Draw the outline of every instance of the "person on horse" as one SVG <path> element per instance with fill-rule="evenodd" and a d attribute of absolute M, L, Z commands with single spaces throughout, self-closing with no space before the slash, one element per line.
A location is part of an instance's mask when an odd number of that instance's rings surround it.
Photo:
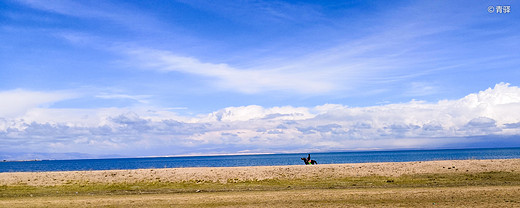
<path fill-rule="evenodd" d="M 304 161 L 306 165 L 311 165 L 316 164 L 318 163 L 314 160 L 311 160 L 310 154 L 309 153 L 307 158 L 302 158 L 300 159 Z"/>

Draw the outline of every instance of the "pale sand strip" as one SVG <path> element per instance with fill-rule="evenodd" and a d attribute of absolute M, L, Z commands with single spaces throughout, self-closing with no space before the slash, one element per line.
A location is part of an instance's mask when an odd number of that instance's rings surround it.
<path fill-rule="evenodd" d="M 202 181 L 226 182 L 230 180 L 238 181 L 253 180 L 278 179 L 332 178 L 375 175 L 386 176 L 399 176 L 404 174 L 439 173 L 470 173 L 496 171 L 520 172 L 520 159 L 498 159 L 494 160 L 457 160 L 413 162 L 369 163 L 339 164 L 323 164 L 311 166 L 300 165 L 286 166 L 264 166 L 242 167 L 218 167 L 184 168 L 148 169 L 126 170 L 81 171 L 39 172 L 28 172 L 0 173 L 0 185 L 57 185 L 75 182 L 101 183 L 138 182 L 163 181 L 161 182 Z"/>

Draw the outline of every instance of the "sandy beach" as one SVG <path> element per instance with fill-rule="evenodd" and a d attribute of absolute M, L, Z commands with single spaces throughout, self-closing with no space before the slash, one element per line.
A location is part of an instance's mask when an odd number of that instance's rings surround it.
<path fill-rule="evenodd" d="M 215 167 L 148 169 L 124 170 L 82 171 L 38 172 L 10 172 L 0 173 L 0 185 L 14 185 L 47 186 L 69 184 L 73 182 L 104 183 L 139 182 L 157 181 L 166 182 L 202 181 L 227 183 L 229 181 L 242 181 L 276 179 L 303 179 L 336 178 L 369 176 L 373 175 L 382 176 L 400 176 L 406 174 L 465 173 L 472 173 L 497 171 L 510 172 L 520 172 L 520 159 L 499 159 L 495 160 L 458 160 L 411 162 L 365 163 L 343 164 L 298 165 L 290 166 L 264 166 L 242 167 Z"/>
<path fill-rule="evenodd" d="M 491 207 L 520 207 L 520 159 L 498 159 L 496 160 L 467 160 L 373 163 L 302 165 L 286 166 L 222 167 L 182 168 L 122 170 L 46 172 L 12 172 L 0 173 L 0 207 L 173 207 L 339 207 Z"/>

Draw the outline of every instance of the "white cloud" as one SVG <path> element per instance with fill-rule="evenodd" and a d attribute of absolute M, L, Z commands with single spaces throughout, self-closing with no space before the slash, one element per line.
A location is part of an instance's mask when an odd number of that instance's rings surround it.
<path fill-rule="evenodd" d="M 289 106 L 268 108 L 268 109 L 255 105 L 249 105 L 251 106 L 233 107 L 229 107 L 212 113 L 206 116 L 201 117 L 198 121 L 244 121 L 264 119 L 269 120 L 301 120 L 310 118 L 314 117 L 309 111 L 309 109 L 302 107 L 293 107 Z"/>
<path fill-rule="evenodd" d="M 124 99 L 133 100 L 140 103 L 144 104 L 148 104 L 149 102 L 147 99 L 151 97 L 152 96 L 144 95 L 135 95 L 119 94 L 115 94 L 103 93 L 95 96 L 96 98 L 111 99 Z"/>
<path fill-rule="evenodd" d="M 10 117 L 24 114 L 29 110 L 33 108 L 40 107 L 44 107 L 53 103 L 63 100 L 72 98 L 74 96 L 72 94 L 63 92 L 45 92 L 31 91 L 19 89 L 15 89 L 17 90 L 0 91 L 0 100 L 3 100 L 0 103 L 0 117 Z"/>
<path fill-rule="evenodd" d="M 236 21 L 247 24 L 274 24 L 286 22 L 297 23 L 312 21 L 322 16 L 322 14 L 315 8 L 309 5 L 306 5 L 302 3 L 295 4 L 291 4 L 283 2 L 257 1 L 247 1 L 238 3 L 233 1 L 218 2 L 204 1 L 181 0 L 179 1 L 195 8 L 218 14 L 227 18 L 232 21 Z"/>
<path fill-rule="evenodd" d="M 162 71 L 173 71 L 214 78 L 215 85 L 223 89 L 237 91 L 245 93 L 254 93 L 266 91 L 290 91 L 304 94 L 309 93 L 311 94 L 330 91 L 334 89 L 334 84 L 322 79 L 322 73 L 303 71 L 297 72 L 280 69 L 239 69 L 223 63 L 209 63 L 203 62 L 195 58 L 176 55 L 168 51 L 145 49 L 135 49 L 126 51 L 133 57 L 132 61 L 139 60 L 139 66 Z"/>
<path fill-rule="evenodd" d="M 243 47 L 243 51 L 236 51 L 232 53 L 251 53 L 248 51 L 272 51 L 259 56 L 252 54 L 236 56 L 243 60 L 226 62 L 210 61 L 196 56 L 196 50 L 182 50 L 163 43 L 170 40 L 157 41 L 161 48 L 168 48 L 163 50 L 155 50 L 153 46 L 143 44 L 138 41 L 122 42 L 105 36 L 80 32 L 57 32 L 59 36 L 64 38 L 72 43 L 129 55 L 132 63 L 158 71 L 177 72 L 210 78 L 201 80 L 212 87 L 230 91 L 245 93 L 253 93 L 277 91 L 316 95 L 340 91 L 356 92 L 352 89 L 405 80 L 452 67 L 453 63 L 447 63 L 431 57 L 440 57 L 432 54 L 434 50 L 427 50 L 429 54 L 417 53 L 417 49 L 427 44 L 420 40 L 425 37 L 449 31 L 444 25 L 402 24 L 393 24 L 394 15 L 400 16 L 413 7 L 396 7 L 396 11 L 380 13 L 374 17 L 383 21 L 360 38 L 346 38 L 342 32 L 335 32 L 331 41 L 321 38 L 311 41 L 295 36 L 295 44 L 288 44 L 282 47 L 272 43 L 265 46 Z M 156 32 L 177 42 L 181 32 L 171 32 L 172 28 L 171 23 L 143 10 L 122 5 L 113 5 L 107 2 L 92 4 L 87 2 L 55 1 L 51 3 L 31 0 L 18 0 L 23 4 L 33 8 L 69 16 L 126 26 L 129 29 L 145 32 Z M 243 4 L 228 3 L 224 6 L 206 2 L 202 3 L 185 2 L 192 6 L 223 15 L 239 21 L 266 18 L 291 22 L 293 17 L 300 21 L 327 21 L 327 14 L 321 14 L 319 7 L 297 4 L 256 2 Z M 350 31 L 352 28 L 341 28 L 340 25 L 346 25 L 340 19 L 339 24 L 314 26 L 308 25 L 311 32 L 325 34 L 320 30 L 335 31 Z M 421 86 L 412 86 L 410 95 L 425 95 L 435 92 L 430 84 Z M 223 56 L 215 55 L 209 60 L 221 60 L 230 53 L 222 52 Z M 121 45 L 134 45 L 133 49 L 122 49 Z M 197 40 L 195 48 L 199 48 L 203 40 Z M 365 31 L 362 29 L 355 29 L 356 33 Z M 305 33 L 309 30 L 299 32 L 300 36 Z M 237 62 L 244 63 L 243 65 L 233 64 Z M 191 29 L 183 27 L 182 31 Z M 310 47 L 318 44 L 321 47 Z M 194 46 L 195 43 L 186 45 Z"/>
<path fill-rule="evenodd" d="M 109 23 L 113 23 L 119 26 L 122 25 L 129 29 L 156 31 L 154 26 L 161 25 L 152 18 L 150 14 L 144 15 L 135 8 L 127 8 L 121 4 L 115 5 L 107 1 L 94 3 L 82 1 L 55 0 L 44 2 L 36 0 L 16 0 L 17 2 L 30 7 L 44 11 L 64 15 L 92 20 L 93 19 L 101 21 L 105 24 Z M 83 40 L 72 37 L 71 41 L 81 41 Z"/>
<path fill-rule="evenodd" d="M 77 109 L 57 109 L 35 108 L 27 112 L 24 116 L 0 119 L 1 151 L 11 151 L 21 147 L 29 151 L 45 150 L 51 153 L 63 153 L 73 151 L 93 155 L 110 153 L 130 156 L 211 153 L 235 153 L 240 151 L 269 152 L 322 151 L 331 150 L 354 149 L 434 148 L 477 144 L 496 141 L 520 145 L 520 141 L 503 139 L 509 136 L 520 137 L 520 88 L 501 83 L 492 88 L 469 95 L 457 100 L 443 100 L 436 103 L 413 101 L 406 103 L 354 108 L 336 104 L 327 104 L 310 108 L 289 106 L 266 108 L 257 105 L 225 108 L 209 114 L 192 117 L 181 117 L 170 112 L 159 109 L 118 108 L 81 110 Z"/>
<path fill-rule="evenodd" d="M 444 60 L 433 60 L 434 55 L 415 52 L 424 43 L 415 40 L 429 35 L 446 32 L 446 28 L 433 29 L 411 24 L 392 29 L 385 27 L 377 28 L 383 32 L 370 34 L 362 38 L 345 40 L 303 52 L 287 52 L 275 57 L 266 56 L 258 57 L 243 56 L 243 60 L 235 61 L 246 65 L 235 65 L 224 62 L 211 62 L 173 50 L 158 50 L 147 47 L 119 48 L 119 51 L 129 56 L 131 64 L 158 71 L 167 72 L 175 72 L 212 78 L 210 84 L 221 89 L 249 94 L 274 91 L 279 91 L 310 95 L 319 95 L 335 92 L 345 92 L 356 93 L 355 89 L 380 85 L 384 83 L 395 83 L 409 80 L 463 65 L 459 63 L 455 65 Z M 406 92 L 411 96 L 421 96 L 435 94 L 439 90 L 433 84 L 416 81 L 409 86 L 410 90 Z M 403 30 L 415 32 L 403 36 Z M 286 51 L 290 49 L 270 49 Z M 217 55 L 213 59 L 220 59 Z"/>
<path fill-rule="evenodd" d="M 438 89 L 438 87 L 430 83 L 420 82 L 412 82 L 408 88 L 410 88 L 404 94 L 408 96 L 414 97 L 419 96 L 429 95 L 437 93 Z"/>

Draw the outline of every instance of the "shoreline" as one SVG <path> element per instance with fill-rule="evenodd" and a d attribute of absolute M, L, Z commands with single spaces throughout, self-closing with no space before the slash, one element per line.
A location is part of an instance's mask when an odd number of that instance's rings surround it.
<path fill-rule="evenodd" d="M 128 183 L 158 181 L 176 183 L 176 182 L 199 181 L 226 183 L 231 180 L 240 182 L 247 181 L 256 181 L 278 179 L 303 179 L 336 178 L 376 176 L 398 177 L 403 175 L 418 174 L 472 173 L 493 172 L 520 172 L 520 159 L 491 159 L 489 160 L 444 160 L 432 161 L 398 162 L 357 163 L 335 164 L 303 165 L 271 166 L 212 167 L 167 168 L 149 169 L 107 170 L 77 171 L 28 172 L 6 172 L 0 173 L 0 186 L 26 185 L 31 186 L 42 186 L 63 185 L 78 182 L 112 184 L 117 183 Z"/>

